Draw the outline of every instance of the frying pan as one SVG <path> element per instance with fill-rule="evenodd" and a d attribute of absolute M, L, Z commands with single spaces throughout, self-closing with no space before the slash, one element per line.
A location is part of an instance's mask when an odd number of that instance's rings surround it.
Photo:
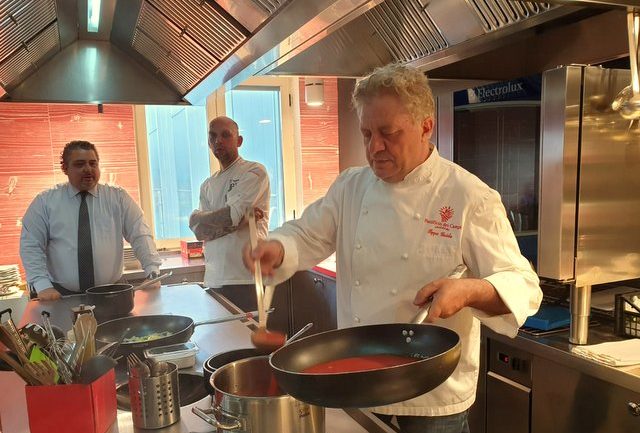
<path fill-rule="evenodd" d="M 153 315 L 124 317 L 108 321 L 98 325 L 95 337 L 98 344 L 103 345 L 118 341 L 126 331 L 126 339 L 134 337 L 143 337 L 158 333 L 169 332 L 168 336 L 163 337 L 148 341 L 136 342 L 122 342 L 117 352 L 119 354 L 142 353 L 145 349 L 173 344 L 187 342 L 193 333 L 196 326 L 220 323 L 236 320 L 254 318 L 258 313 L 254 311 L 195 323 L 191 317 L 175 315 Z"/>
<path fill-rule="evenodd" d="M 382 406 L 410 399 L 426 393 L 443 383 L 454 371 L 460 358 L 460 338 L 455 331 L 437 325 L 396 323 L 355 327 L 329 331 L 306 337 L 282 347 L 273 353 L 270 360 L 278 385 L 293 397 L 310 404 L 335 408 Z M 393 355 L 417 358 L 417 362 L 365 371 L 334 373 L 310 374 L 302 371 L 318 364 L 345 358 L 365 356 L 370 355 Z"/>

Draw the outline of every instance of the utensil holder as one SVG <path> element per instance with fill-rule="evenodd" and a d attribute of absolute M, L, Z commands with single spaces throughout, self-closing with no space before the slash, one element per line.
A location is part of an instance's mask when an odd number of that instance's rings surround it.
<path fill-rule="evenodd" d="M 180 420 L 180 407 L 178 381 L 178 370 L 176 365 L 168 362 L 169 368 L 168 373 L 157 376 L 139 376 L 138 368 L 133 370 L 129 379 L 129 390 L 134 427 L 146 429 L 156 429 L 166 427 Z"/>
<path fill-rule="evenodd" d="M 25 386 L 29 428 L 31 433 L 48 433 L 52 432 L 61 433 L 103 433 L 109 430 L 116 419 L 117 413 L 117 408 L 115 386 L 115 373 L 113 368 L 90 384 L 81 384 L 38 386 Z"/>

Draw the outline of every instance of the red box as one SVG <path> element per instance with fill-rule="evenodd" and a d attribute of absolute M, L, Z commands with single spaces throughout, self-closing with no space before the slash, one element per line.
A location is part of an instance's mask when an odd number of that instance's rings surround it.
<path fill-rule="evenodd" d="M 203 241 L 187 241 L 181 240 L 181 253 L 182 257 L 186 259 L 197 258 L 203 257 Z"/>
<path fill-rule="evenodd" d="M 115 376 L 114 368 L 90 384 L 77 384 L 46 386 L 25 386 L 29 424 L 31 433 L 103 433 L 107 431 L 116 419 L 117 412 Z"/>

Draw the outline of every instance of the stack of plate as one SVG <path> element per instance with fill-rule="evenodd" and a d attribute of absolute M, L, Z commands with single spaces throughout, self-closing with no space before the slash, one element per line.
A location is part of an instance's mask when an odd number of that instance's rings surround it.
<path fill-rule="evenodd" d="M 7 295 L 15 293 L 19 291 L 19 287 L 21 283 L 21 278 L 18 265 L 0 265 L 0 296 Z"/>

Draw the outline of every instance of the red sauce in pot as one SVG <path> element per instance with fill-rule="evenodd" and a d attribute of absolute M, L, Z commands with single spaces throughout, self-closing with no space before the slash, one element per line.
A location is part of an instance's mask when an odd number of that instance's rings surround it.
<path fill-rule="evenodd" d="M 303 370 L 304 373 L 324 374 L 331 373 L 341 373 L 367 371 L 372 370 L 403 365 L 411 363 L 420 360 L 412 357 L 380 354 L 381 355 L 368 355 L 344 358 L 318 364 Z"/>

